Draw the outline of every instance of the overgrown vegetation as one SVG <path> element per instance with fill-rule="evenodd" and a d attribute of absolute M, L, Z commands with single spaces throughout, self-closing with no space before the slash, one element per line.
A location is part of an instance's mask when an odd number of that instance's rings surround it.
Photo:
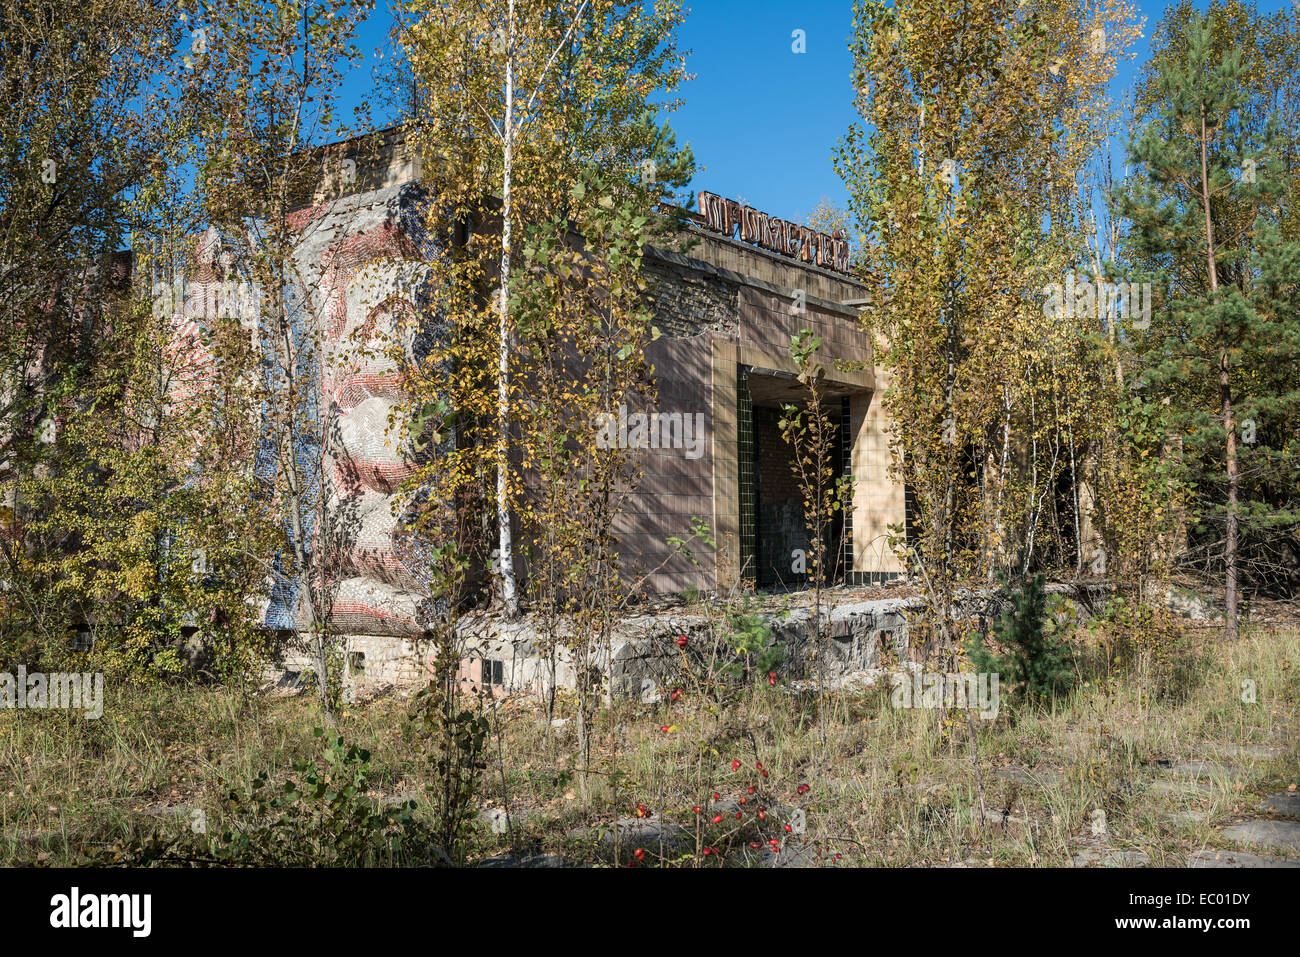
<path fill-rule="evenodd" d="M 991 828 L 981 828 L 963 728 L 932 710 L 891 708 L 888 687 L 833 696 L 824 746 L 814 730 L 817 714 L 811 703 L 757 677 L 717 715 L 713 701 L 685 683 L 682 696 L 600 713 L 592 732 L 601 742 L 587 800 L 577 793 L 573 722 L 546 732 L 539 704 L 508 700 L 494 710 L 501 729 L 501 769 L 493 764 L 463 835 L 464 860 L 474 863 L 499 854 L 555 853 L 571 863 L 730 866 L 770 860 L 773 846 L 814 866 L 937 864 L 951 862 L 1060 866 L 1089 834 L 1094 810 L 1104 810 L 1113 846 L 1145 851 L 1154 864 L 1183 865 L 1189 852 L 1218 845 L 1217 825 L 1254 806 L 1258 795 L 1295 785 L 1300 759 L 1300 631 L 1251 629 L 1232 647 L 1216 642 L 1214 629 L 1184 635 L 1198 663 L 1162 692 L 1144 682 L 1138 664 L 1106 650 L 1118 635 L 1104 628 L 1075 636 L 1077 682 L 1070 693 L 977 724 Z M 0 857 L 8 864 L 138 859 L 141 848 L 175 844 L 170 864 L 252 861 L 274 850 L 302 863 L 444 863 L 438 835 L 437 770 L 403 733 L 411 705 L 393 696 L 343 710 L 338 736 L 317 734 L 319 706 L 308 696 L 245 703 L 229 691 L 161 687 L 146 693 L 113 696 L 100 723 L 49 713 L 0 713 L 0 760 L 13 783 L 0 796 Z M 1161 790 L 1161 761 L 1217 759 L 1195 792 Z M 628 829 L 619 851 L 608 838 L 613 821 L 664 826 L 665 843 Z M 501 834 L 476 813 L 483 802 L 511 812 L 510 828 Z M 571 718 L 576 702 L 561 693 L 557 715 Z M 204 812 L 207 836 L 192 833 L 197 811 Z M 1237 748 L 1255 748 L 1262 757 L 1246 763 Z M 1242 700 L 1246 680 L 1254 683 L 1254 701 Z M 144 859 L 161 867 L 167 854 Z"/>
<path fill-rule="evenodd" d="M 1019 588 L 1012 589 L 1004 579 L 1004 593 L 1010 603 L 994 626 L 991 639 L 1006 650 L 1000 654 L 990 649 L 981 635 L 974 635 L 967 643 L 967 656 L 975 672 L 999 673 L 1002 689 L 1013 695 L 1020 694 L 1037 703 L 1067 694 L 1075 681 L 1075 669 L 1069 642 L 1069 631 L 1073 624 L 1071 611 L 1064 600 L 1047 594 L 1045 576 L 1033 575 Z"/>
<path fill-rule="evenodd" d="M 688 249 L 693 155 L 663 120 L 687 76 L 678 0 L 401 0 L 385 89 L 419 180 L 383 202 L 383 226 L 335 236 L 339 204 L 374 186 L 356 182 L 367 103 L 352 124 L 340 114 L 371 0 L 303 4 L 184 0 L 162 12 L 137 0 L 95 0 L 57 11 L 42 0 L 0 1 L 0 674 L 23 668 L 107 674 L 105 717 L 0 709 L 0 855 L 13 862 L 352 866 L 454 864 L 551 852 L 580 863 L 705 866 L 795 858 L 806 863 L 1062 862 L 1097 813 L 1120 839 L 1175 864 L 1251 791 L 1296 782 L 1297 632 L 1250 625 L 1242 598 L 1292 600 L 1300 577 L 1300 20 L 1231 0 L 1168 9 L 1130 109 L 1110 101 L 1107 88 L 1140 28 L 1124 0 L 856 0 L 851 48 L 857 118 L 834 156 L 851 203 L 815 210 L 810 221 L 858 233 L 852 268 L 874 295 L 862 312 L 891 443 L 890 473 L 912 506 L 890 543 L 925 608 L 909 626 L 911 669 L 1000 675 L 1009 707 L 986 721 L 961 705 L 895 709 L 881 687 L 831 689 L 826 602 L 841 560 L 830 531 L 854 509 L 811 324 L 789 343 L 804 399 L 781 410 L 808 533 L 811 629 L 800 596 L 769 617 L 702 518 L 668 542 L 668 558 L 719 587 L 687 590 L 689 631 L 649 627 L 643 656 L 621 649 L 619 628 L 644 591 L 620 538 L 642 461 L 608 423 L 658 404 L 650 245 Z M 472 685 L 467 611 L 516 618 L 531 613 L 539 665 L 532 688 Z M 412 646 L 430 680 L 414 699 L 356 703 L 348 615 Z M 1174 824 L 1153 763 L 1250 741 L 1268 755 L 1241 779 L 1198 791 L 1204 823 Z M 266 664 L 286 649 L 306 657 L 312 700 L 254 695 Z M 1212 596 L 1199 631 L 1171 613 L 1177 574 Z M 1001 580 L 1006 611 L 974 637 L 967 600 Z M 1048 579 L 1074 584 L 1073 603 L 1048 592 Z M 1122 183 L 1110 147 L 1124 132 Z"/>

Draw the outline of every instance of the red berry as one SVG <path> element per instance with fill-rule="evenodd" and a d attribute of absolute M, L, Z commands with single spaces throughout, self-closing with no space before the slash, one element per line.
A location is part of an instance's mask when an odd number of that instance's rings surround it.
<path fill-rule="evenodd" d="M 733 760 L 732 764 L 732 768 L 733 772 L 739 769 L 741 763 L 737 760 Z"/>
<path fill-rule="evenodd" d="M 742 812 L 738 811 L 733 815 L 737 818 L 741 818 L 742 816 Z"/>
<path fill-rule="evenodd" d="M 668 733 L 670 730 L 670 726 L 666 725 L 662 725 L 660 729 L 662 733 Z"/>
<path fill-rule="evenodd" d="M 703 848 L 702 854 L 705 856 L 711 855 L 711 854 L 715 853 L 714 849 L 710 847 Z"/>
<path fill-rule="evenodd" d="M 713 800 L 720 800 L 720 793 L 718 792 L 713 792 L 712 796 Z"/>
<path fill-rule="evenodd" d="M 634 853 L 634 857 L 639 861 L 645 860 L 646 852 L 641 848 L 637 848 Z"/>
<path fill-rule="evenodd" d="M 648 809 L 646 805 L 642 804 L 637 804 L 636 809 L 637 817 L 641 818 L 646 817 L 648 813 Z"/>
<path fill-rule="evenodd" d="M 760 842 L 756 841 L 751 842 L 749 846 L 753 849 L 758 849 L 762 846 Z"/>
<path fill-rule="evenodd" d="M 671 695 L 671 700 L 674 701 L 678 700 L 682 694 L 682 688 L 675 688 Z"/>
<path fill-rule="evenodd" d="M 745 804 L 748 798 L 742 797 L 738 800 L 740 804 Z"/>
<path fill-rule="evenodd" d="M 712 823 L 717 824 L 723 820 L 723 816 L 721 814 L 717 814 L 713 819 Z"/>
<path fill-rule="evenodd" d="M 756 791 L 756 787 L 754 786 L 749 786 L 748 789 L 748 793 L 753 795 Z"/>
<path fill-rule="evenodd" d="M 763 767 L 761 761 L 757 761 L 759 762 L 756 762 L 756 769 L 761 770 L 759 771 L 763 770 Z"/>
<path fill-rule="evenodd" d="M 762 771 L 762 775 L 765 779 L 766 778 L 768 777 L 768 773 L 767 769 Z"/>
<path fill-rule="evenodd" d="M 765 820 L 766 816 L 764 811 L 760 810 L 757 815 L 760 820 Z"/>
<path fill-rule="evenodd" d="M 801 794 L 805 793 L 810 790 L 810 786 L 805 783 L 801 783 L 797 788 L 797 793 Z"/>
<path fill-rule="evenodd" d="M 688 643 L 688 639 L 686 635 L 682 635 L 677 638 L 677 644 L 680 648 L 684 649 Z"/>
<path fill-rule="evenodd" d="M 785 824 L 784 828 L 786 832 L 791 832 L 792 834 L 792 826 L 789 824 Z"/>
<path fill-rule="evenodd" d="M 775 847 L 779 845 L 779 840 L 775 838 L 768 840 L 769 844 Z"/>
<path fill-rule="evenodd" d="M 700 806 L 696 805 L 692 807 L 695 814 L 700 814 L 702 810 Z"/>
<path fill-rule="evenodd" d="M 773 670 L 773 672 L 769 672 L 768 679 L 769 677 L 769 684 L 773 686 L 777 683 L 776 674 Z"/>

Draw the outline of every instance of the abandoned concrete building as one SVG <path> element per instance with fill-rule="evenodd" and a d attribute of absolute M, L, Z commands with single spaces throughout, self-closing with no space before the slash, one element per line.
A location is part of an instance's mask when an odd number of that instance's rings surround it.
<path fill-rule="evenodd" d="M 663 540 L 688 528 L 692 516 L 710 521 L 719 548 L 707 572 L 674 561 L 650 577 L 651 589 L 668 593 L 692 585 L 704 588 L 723 587 L 745 577 L 761 588 L 806 585 L 808 578 L 795 554 L 810 551 L 801 497 L 792 468 L 793 452 L 777 426 L 785 403 L 802 404 L 808 396 L 790 352 L 791 337 L 807 327 L 823 340 L 814 358 L 823 369 L 822 392 L 836 419 L 838 459 L 834 470 L 853 481 L 852 508 L 831 531 L 826 571 L 836 579 L 855 583 L 892 578 L 901 569 L 887 541 L 890 526 L 903 522 L 904 496 L 888 475 L 890 451 L 881 400 L 885 374 L 873 364 L 871 342 L 857 319 L 868 290 L 850 275 L 763 248 L 728 233 L 728 224 L 747 215 L 747 208 L 722 201 L 721 232 L 697 215 L 688 252 L 653 247 L 648 255 L 653 310 L 664 337 L 651 345 L 661 411 L 703 411 L 708 437 L 702 456 L 691 460 L 672 450 L 645 450 L 644 475 L 635 504 L 624 517 L 623 539 L 632 544 L 628 558 L 648 570 L 663 562 Z M 715 198 L 701 193 L 702 206 Z M 800 236 L 788 248 L 799 249 Z"/>
<path fill-rule="evenodd" d="M 881 398 L 887 383 L 858 319 L 869 291 L 849 273 L 846 242 L 784 222 L 711 194 L 700 194 L 700 208 L 678 248 L 651 248 L 645 266 L 655 321 L 663 334 L 647 352 L 657 374 L 658 412 L 703 424 L 690 448 L 645 448 L 641 484 L 616 525 L 626 567 L 652 594 L 727 587 L 744 578 L 763 588 L 800 587 L 808 580 L 796 553 L 809 551 L 799 492 L 791 470 L 792 452 L 777 427 L 783 403 L 802 403 L 807 395 L 790 352 L 790 338 L 806 326 L 823 340 L 814 358 L 823 369 L 823 392 L 837 423 L 835 472 L 852 480 L 852 506 L 831 531 L 829 570 L 837 580 L 853 583 L 887 580 L 901 571 L 888 542 L 891 527 L 904 522 L 905 494 L 889 477 L 889 442 Z M 299 215 L 304 239 L 294 256 L 311 277 L 311 310 L 328 348 L 363 328 L 381 329 L 412 276 L 394 261 L 407 256 L 416 267 L 413 205 L 420 173 L 400 128 L 367 137 L 326 147 L 317 193 Z M 370 680 L 400 681 L 419 672 L 418 585 L 394 557 L 392 497 L 411 466 L 382 439 L 389 412 L 401 398 L 397 369 L 377 360 L 365 369 L 330 368 L 322 368 L 323 408 L 334 408 L 363 487 L 342 494 L 359 517 L 357 542 L 335 605 L 334 626 L 348 635 L 349 661 Z M 709 523 L 718 548 L 695 565 L 671 555 L 666 539 L 688 533 L 694 518 Z M 264 608 L 267 627 L 292 629 L 299 596 L 278 587 Z M 215 237 L 200 249 L 199 283 L 218 281 L 207 267 L 222 253 Z"/>

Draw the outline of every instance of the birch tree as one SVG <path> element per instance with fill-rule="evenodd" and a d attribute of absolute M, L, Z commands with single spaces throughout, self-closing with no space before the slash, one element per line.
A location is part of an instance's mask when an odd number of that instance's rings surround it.
<path fill-rule="evenodd" d="M 326 464 L 338 457 L 338 429 L 322 393 L 322 372 L 328 360 L 322 337 L 324 303 L 321 290 L 323 264 L 301 250 L 321 218 L 302 215 L 323 173 L 322 156 L 311 148 L 341 138 L 350 128 L 338 113 L 342 77 L 361 57 L 353 42 L 357 27 L 371 9 L 368 0 L 342 0 L 320 4 L 280 4 L 238 0 L 214 0 L 203 8 L 198 28 L 206 38 L 195 68 L 216 79 L 198 122 L 202 150 L 199 169 L 211 222 L 228 238 L 261 295 L 255 335 L 259 347 L 263 441 L 257 472 L 283 512 L 288 546 L 277 571 L 275 596 L 290 594 L 292 626 L 308 637 L 326 720 L 334 721 L 340 701 L 340 648 L 331 617 L 349 528 Z"/>
<path fill-rule="evenodd" d="M 432 230 L 445 230 L 449 221 L 467 226 L 464 245 L 444 262 L 446 300 L 452 303 L 450 321 L 461 328 L 492 329 L 494 379 L 490 401 L 482 388 L 462 392 L 456 404 L 459 422 L 479 421 L 493 433 L 490 445 L 497 549 L 493 568 L 500 574 L 503 605 L 510 616 L 519 611 L 515 542 L 512 535 L 514 503 L 520 492 L 518 471 L 532 466 L 533 451 L 518 431 L 519 370 L 513 342 L 518 335 L 513 267 L 521 227 L 572 214 L 576 185 L 589 165 L 639 178 L 653 150 L 657 127 L 640 122 L 655 96 L 670 93 L 685 73 L 672 33 L 681 19 L 676 2 L 658 4 L 653 11 L 619 0 L 567 0 L 558 4 L 525 0 L 412 0 L 405 11 L 402 42 L 416 90 L 411 126 L 430 175 Z M 466 376 L 487 357 L 463 355 L 454 362 Z"/>

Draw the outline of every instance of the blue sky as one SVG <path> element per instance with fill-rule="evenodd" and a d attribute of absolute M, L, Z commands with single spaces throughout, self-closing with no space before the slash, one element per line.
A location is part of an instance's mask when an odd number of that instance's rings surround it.
<path fill-rule="evenodd" d="M 691 51 L 687 69 L 696 76 L 679 91 L 686 104 L 669 118 L 680 143 L 690 141 L 700 170 L 691 187 L 740 199 L 773 215 L 801 223 L 823 196 L 842 206 L 848 197 L 831 164 L 832 150 L 854 118 L 847 40 L 851 32 L 852 0 L 695 0 L 679 35 L 681 48 Z M 1116 99 L 1132 85 L 1148 55 L 1148 41 L 1166 6 L 1162 1 L 1130 0 L 1144 22 L 1143 34 L 1133 46 L 1133 59 L 1121 61 L 1111 90 Z M 376 11 L 362 36 L 367 53 L 384 41 L 388 12 Z M 792 32 L 799 28 L 806 33 L 806 53 L 792 53 Z M 1261 14 L 1290 5 L 1291 0 L 1256 0 Z"/>

